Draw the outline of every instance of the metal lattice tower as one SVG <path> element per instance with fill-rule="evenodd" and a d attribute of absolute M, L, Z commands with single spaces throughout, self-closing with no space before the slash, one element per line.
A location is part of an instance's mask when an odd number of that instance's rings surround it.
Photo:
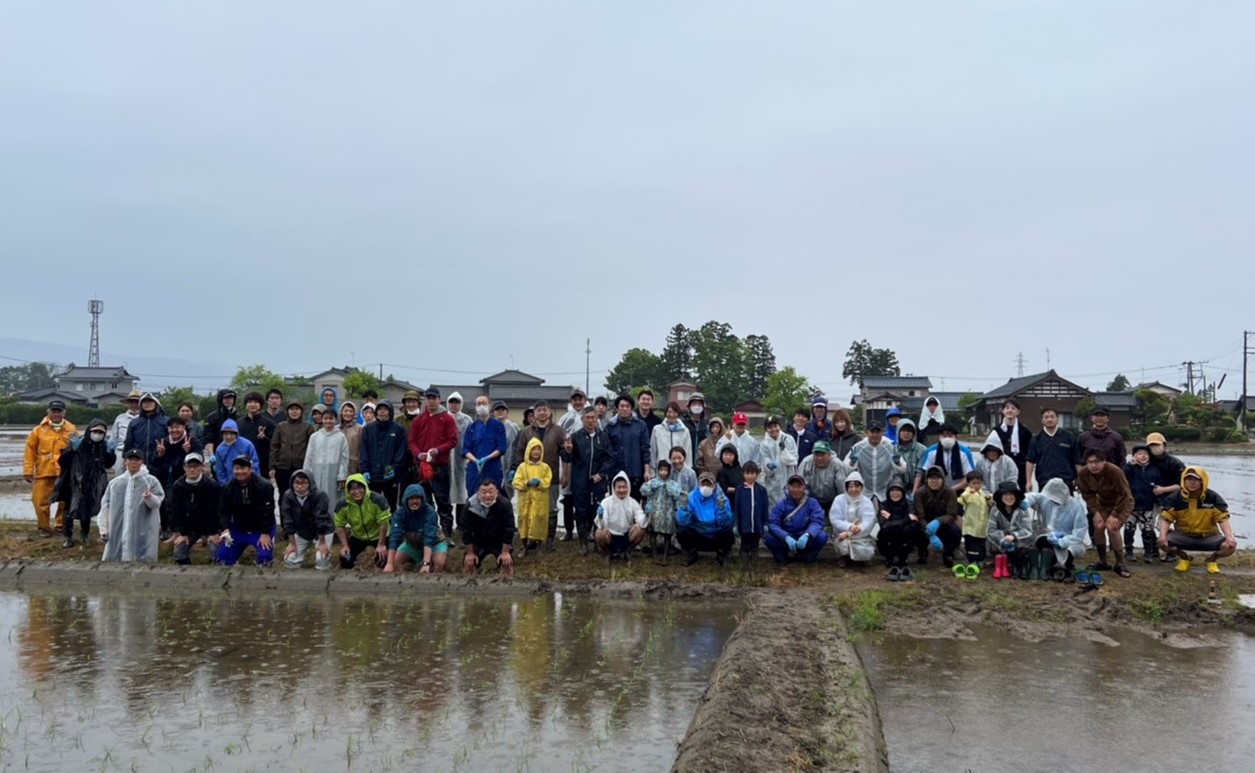
<path fill-rule="evenodd" d="M 100 316 L 103 311 L 103 301 L 92 299 L 89 303 L 89 311 L 92 317 L 91 330 L 91 338 L 89 348 L 88 367 L 100 367 L 99 328 L 99 320 Z"/>
<path fill-rule="evenodd" d="M 1017 377 L 1022 377 L 1025 375 L 1026 367 L 1026 360 L 1023 353 L 1021 351 L 1016 358 Z"/>

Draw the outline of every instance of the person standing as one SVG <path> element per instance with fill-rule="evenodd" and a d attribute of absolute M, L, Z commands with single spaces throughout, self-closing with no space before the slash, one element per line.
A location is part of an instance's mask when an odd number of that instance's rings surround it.
<path fill-rule="evenodd" d="M 405 431 L 393 418 L 393 406 L 388 400 L 382 400 L 377 404 L 375 421 L 363 428 L 360 446 L 360 462 L 364 479 L 371 483 L 376 493 L 383 496 L 389 516 L 396 505 L 399 491 L 400 477 L 407 463 L 407 437 Z"/>
<path fill-rule="evenodd" d="M 306 453 L 301 470 L 312 484 L 314 489 L 321 492 L 339 492 L 348 478 L 349 454 L 348 442 L 339 427 L 339 418 L 329 410 L 322 413 L 322 426 L 309 437 Z M 286 498 L 281 497 L 280 501 L 281 507 Z"/>
<path fill-rule="evenodd" d="M 822 395 L 817 395 L 812 399 L 811 418 L 807 427 L 817 440 L 830 441 L 833 433 L 832 423 L 827 419 L 828 405 L 827 398 Z"/>
<path fill-rule="evenodd" d="M 276 428 L 272 421 L 262 412 L 263 398 L 259 392 L 251 392 L 245 395 L 245 415 L 237 420 L 239 435 L 252 443 L 257 454 L 260 465 L 258 469 L 263 474 L 270 469 L 270 446 Z"/>
<path fill-rule="evenodd" d="M 800 462 L 797 474 L 802 477 L 806 484 L 811 497 L 815 498 L 826 514 L 831 507 L 832 503 L 844 486 L 844 482 L 852 469 L 840 460 L 835 458 L 828 441 L 822 440 L 816 443 L 810 456 Z"/>
<path fill-rule="evenodd" d="M 650 439 L 650 457 L 651 463 L 656 465 L 660 460 L 669 460 L 671 449 L 679 445 L 686 449 L 686 455 L 693 444 L 690 431 L 686 425 L 681 419 L 681 413 L 679 405 L 672 401 L 666 407 L 664 420 L 652 429 Z"/>
<path fill-rule="evenodd" d="M 107 438 L 116 455 L 114 470 L 116 474 L 121 474 L 123 467 L 123 452 L 128 428 L 132 420 L 140 415 L 140 408 L 139 408 L 141 393 L 138 389 L 131 389 L 126 400 L 127 410 L 117 415 L 110 426 Z"/>
<path fill-rule="evenodd" d="M 737 448 L 739 462 L 743 465 L 750 462 L 759 463 L 759 443 L 748 431 L 748 418 L 746 414 L 739 412 L 733 414 L 732 421 L 733 429 L 725 435 L 726 441 Z"/>
<path fill-rule="evenodd" d="M 599 427 L 594 406 L 586 406 L 582 415 L 582 427 L 564 440 L 560 457 L 568 474 L 574 512 L 575 528 L 579 539 L 581 554 L 587 555 L 595 512 L 602 499 L 606 496 L 608 483 L 617 472 L 614 451 L 609 436 Z"/>
<path fill-rule="evenodd" d="M 419 480 L 426 492 L 428 502 L 434 502 L 439 516 L 442 533 L 451 538 L 455 532 L 450 490 L 451 483 L 450 456 L 458 446 L 456 421 L 442 405 L 440 391 L 433 386 L 426 389 L 424 411 L 412 421 L 408 437 L 408 447 L 411 455 L 420 469 Z"/>
<path fill-rule="evenodd" d="M 792 437 L 781 430 L 780 420 L 776 417 L 767 417 L 766 422 L 766 431 L 763 439 L 758 445 L 762 474 L 761 483 L 767 494 L 769 512 L 785 495 L 786 481 L 795 474 L 799 462 L 796 442 Z"/>
<path fill-rule="evenodd" d="M 895 446 L 903 467 L 900 479 L 907 499 L 911 500 L 922 481 L 923 473 L 921 466 L 928 449 L 916 440 L 916 428 L 913 421 L 904 418 L 898 422 L 898 439 Z"/>
<path fill-rule="evenodd" d="M 128 426 L 123 451 L 124 453 L 133 449 L 139 450 L 145 465 L 151 467 L 156 461 L 158 444 L 168 435 L 167 420 L 163 408 L 152 393 L 143 393 L 140 403 L 140 414 L 132 420 Z"/>
<path fill-rule="evenodd" d="M 811 455 L 814 445 L 819 439 L 808 426 L 809 414 L 804 408 L 799 408 L 794 413 L 792 425 L 784 431 L 793 439 L 797 448 L 799 463 Z"/>
<path fill-rule="evenodd" d="M 690 434 L 692 444 L 686 453 L 688 458 L 696 460 L 698 456 L 698 448 L 701 442 L 706 439 L 708 431 L 708 420 L 705 415 L 706 407 L 704 396 L 701 392 L 693 392 L 687 403 L 687 411 L 682 419 Z"/>
<path fill-rule="evenodd" d="M 1026 458 L 1026 493 L 1036 486 L 1039 492 L 1048 480 L 1057 478 L 1067 485 L 1070 491 L 1074 489 L 1077 470 L 1081 463 L 1079 443 L 1069 431 L 1059 428 L 1058 413 L 1052 408 L 1045 408 L 1041 414 L 1043 430 L 1032 438 Z"/>
<path fill-rule="evenodd" d="M 360 470 L 360 453 L 361 427 L 357 421 L 357 411 L 356 404 L 350 400 L 346 400 L 340 405 L 340 430 L 344 434 L 349 450 L 348 474 L 357 474 Z"/>
<path fill-rule="evenodd" d="M 650 458 L 650 434 L 645 422 L 636 414 L 633 400 L 630 395 L 624 394 L 617 397 L 615 401 L 616 415 L 610 422 L 606 429 L 614 446 L 619 470 L 627 475 L 631 483 L 631 497 L 641 502 L 640 487 L 644 482 L 652 477 L 652 462 Z"/>
<path fill-rule="evenodd" d="M 941 407 L 938 399 L 930 395 L 925 401 L 917 425 L 918 441 L 926 445 L 929 443 L 929 438 L 939 435 L 942 427 L 946 424 L 944 411 Z"/>
<path fill-rule="evenodd" d="M 548 402 L 538 401 L 534 406 L 533 423 L 521 431 L 518 438 L 511 467 L 515 470 L 524 463 L 524 454 L 529 441 L 534 438 L 541 441 L 544 451 L 543 460 L 552 470 L 559 469 L 560 453 L 567 435 L 560 427 L 554 424 L 552 414 Z M 559 487 L 550 486 L 550 516 L 546 546 L 547 550 L 553 550 L 557 524 L 557 499 Z M 645 450 L 646 454 L 648 449 L 646 440 Z"/>
<path fill-rule="evenodd" d="M 466 433 L 473 421 L 470 417 L 462 411 L 463 403 L 462 395 L 455 391 L 448 397 L 447 406 L 457 428 L 456 445 L 450 459 L 451 482 L 450 487 L 450 499 L 455 511 L 455 518 L 460 520 L 468 500 L 467 487 L 467 461 L 461 452 Z"/>
<path fill-rule="evenodd" d="M 567 462 L 563 459 L 564 470 L 554 472 L 558 477 L 559 492 L 564 530 L 563 542 L 573 540 L 574 530 L 574 500 L 569 486 L 570 472 L 564 468 Z M 558 420 L 558 425 L 569 436 L 580 429 L 582 422 L 582 413 L 587 404 L 587 397 L 583 390 L 577 387 L 572 391 L 567 412 Z M 507 485 L 503 489 L 504 495 L 508 497 L 515 496 L 511 486 Z M 509 450 L 512 457 L 514 449 L 511 443 Z M 513 481 L 512 473 L 506 480 Z"/>
<path fill-rule="evenodd" d="M 271 388 L 266 394 L 266 409 L 265 416 L 270 420 L 272 425 L 276 428 L 286 420 L 285 407 L 283 403 L 283 394 L 278 388 Z"/>
<path fill-rule="evenodd" d="M 861 440 L 860 436 L 853 428 L 852 419 L 848 411 L 842 408 L 833 412 L 831 419 L 831 426 L 832 430 L 830 444 L 834 457 L 846 462 L 855 444 Z"/>
<path fill-rule="evenodd" d="M 1106 461 L 1121 469 L 1127 460 L 1127 453 L 1123 437 L 1116 431 L 1109 426 L 1110 422 L 1109 412 L 1107 408 L 1097 405 L 1093 410 L 1091 416 L 1092 428 L 1081 434 L 1078 442 L 1082 458 L 1087 451 L 1094 450 L 1100 451 Z"/>
<path fill-rule="evenodd" d="M 422 412 L 422 397 L 417 390 L 408 390 L 403 393 L 402 402 L 402 411 L 398 421 L 408 435 L 409 430 L 414 420 Z"/>
<path fill-rule="evenodd" d="M 270 452 L 270 476 L 274 479 L 277 495 L 281 497 L 289 488 L 291 475 L 303 465 L 309 439 L 315 429 L 303 420 L 303 404 L 297 400 L 290 400 L 286 407 L 287 419 L 274 430 Z"/>
<path fill-rule="evenodd" d="M 934 467 L 940 468 L 946 475 L 947 484 L 957 492 L 966 487 L 966 475 L 975 468 L 975 459 L 969 448 L 957 440 L 957 429 L 947 423 L 940 428 L 940 435 L 937 443 L 929 447 L 919 468 L 924 472 Z"/>
<path fill-rule="evenodd" d="M 503 425 L 506 435 L 506 451 L 501 460 L 505 473 L 503 480 L 512 480 L 514 469 L 510 466 L 514 455 L 515 445 L 519 433 L 521 429 L 520 425 L 509 418 L 509 407 L 504 401 L 498 400 L 493 403 L 492 407 L 493 417 Z M 512 492 L 508 488 L 502 490 L 502 494 L 510 498 Z"/>
<path fill-rule="evenodd" d="M 476 419 L 466 431 L 463 439 L 462 450 L 466 464 L 466 489 L 468 497 L 478 491 L 480 478 L 487 476 L 495 481 L 501 489 L 504 476 L 502 460 L 507 451 L 507 444 L 505 426 L 491 415 L 489 399 L 486 395 L 479 395 L 475 401 Z"/>
<path fill-rule="evenodd" d="M 851 468 L 860 475 L 859 482 L 866 494 L 875 499 L 872 504 L 873 518 L 879 510 L 879 503 L 885 500 L 888 487 L 895 478 L 899 479 L 907 471 L 896 448 L 885 436 L 883 428 L 879 421 L 873 420 L 868 427 L 867 437 L 854 445 L 848 457 Z M 849 492 L 849 476 L 847 476 L 845 489 Z"/>
<path fill-rule="evenodd" d="M 658 426 L 662 423 L 662 419 L 653 410 L 655 397 L 652 391 L 648 388 L 642 390 L 637 396 L 637 416 L 645 423 L 647 430 L 651 433 Z M 652 460 L 656 463 L 657 459 Z"/>
<path fill-rule="evenodd" d="M 250 442 L 238 437 L 238 429 L 234 420 L 228 419 L 220 429 L 220 441 L 215 449 L 213 457 L 213 469 L 216 479 L 220 482 L 225 484 L 232 474 L 232 463 L 234 459 L 241 456 L 249 459 L 253 469 L 257 469 L 258 463 L 255 450 Z"/>
<path fill-rule="evenodd" d="M 1003 453 L 1015 463 L 1018 471 L 1018 484 L 1022 490 L 1027 484 L 1026 470 L 1029 450 L 1033 437 L 1031 431 L 1018 421 L 1021 411 L 1018 401 L 1013 398 L 1006 398 L 1001 407 L 1003 422 L 994 428 L 1001 443 Z M 997 488 L 995 483 L 987 481 L 991 490 Z"/>
<path fill-rule="evenodd" d="M 66 407 L 62 400 L 53 400 L 49 404 L 45 417 L 29 434 L 26 442 L 23 461 L 23 476 L 26 482 L 32 484 L 31 499 L 35 511 L 38 533 L 45 538 L 52 538 L 51 506 L 60 472 L 59 461 L 62 453 L 70 444 L 76 433 L 76 427 L 65 419 Z M 56 530 L 62 531 L 64 515 L 62 505 L 57 507 Z"/>
<path fill-rule="evenodd" d="M 90 542 L 90 520 L 99 511 L 113 462 L 114 455 L 109 443 L 105 423 L 98 418 L 88 423 L 86 435 L 80 442 L 70 444 L 63 450 L 59 459 L 60 476 L 56 486 L 58 507 L 63 511 L 64 539 L 63 548 L 73 547 L 73 528 L 75 521 L 81 523 L 81 539 L 84 546 Z"/>
<path fill-rule="evenodd" d="M 165 492 L 156 477 L 148 473 L 143 463 L 142 454 L 137 448 L 132 448 L 124 454 L 125 472 L 110 482 L 101 503 L 101 510 L 98 522 L 100 533 L 106 544 L 101 561 L 135 561 L 155 563 L 158 557 L 160 526 L 160 510 Z"/>
<path fill-rule="evenodd" d="M 217 409 L 206 417 L 203 428 L 203 439 L 206 456 L 212 456 L 221 439 L 220 432 L 222 424 L 229 419 L 234 420 L 238 418 L 236 407 L 237 394 L 235 390 L 230 388 L 219 389 L 217 396 Z"/>

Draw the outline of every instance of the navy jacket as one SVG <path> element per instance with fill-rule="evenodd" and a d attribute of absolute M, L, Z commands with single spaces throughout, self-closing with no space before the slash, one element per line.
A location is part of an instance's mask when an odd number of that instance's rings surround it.
<path fill-rule="evenodd" d="M 1139 511 L 1152 511 L 1157 499 L 1153 492 L 1155 487 L 1164 485 L 1161 476 L 1161 469 L 1150 463 L 1144 467 L 1131 463 L 1127 463 L 1122 467 L 1134 499 L 1134 510 Z"/>
<path fill-rule="evenodd" d="M 162 409 L 159 405 L 152 414 L 137 416 L 129 423 L 123 449 L 124 453 L 133 449 L 137 449 L 142 453 L 145 465 L 153 467 L 156 457 L 156 449 L 157 441 L 168 436 L 167 419 Z"/>
<path fill-rule="evenodd" d="M 650 465 L 650 430 L 646 422 L 633 412 L 630 419 L 625 421 L 616 416 L 605 429 L 611 440 L 619 469 L 634 479 L 643 477 L 645 465 Z"/>
<path fill-rule="evenodd" d="M 761 534 L 766 530 L 769 511 L 768 506 L 768 496 L 766 490 L 761 484 L 755 483 L 752 489 L 743 485 L 737 489 L 733 504 L 733 512 L 738 531 L 741 535 L 752 534 Z"/>
<path fill-rule="evenodd" d="M 360 443 L 360 471 L 367 474 L 372 482 L 381 483 L 385 481 L 387 468 L 391 467 L 394 474 L 392 480 L 396 480 L 401 473 L 408 453 L 406 429 L 393 419 L 386 422 L 376 421 L 362 428 Z"/>
<path fill-rule="evenodd" d="M 794 426 L 790 426 L 784 431 L 792 437 L 796 441 L 798 452 L 798 459 L 799 463 L 804 459 L 812 454 L 814 444 L 820 439 L 808 425 L 799 433 Z"/>

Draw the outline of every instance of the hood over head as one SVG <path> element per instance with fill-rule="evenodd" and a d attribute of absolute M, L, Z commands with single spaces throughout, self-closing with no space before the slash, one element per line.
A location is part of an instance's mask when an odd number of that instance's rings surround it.
<path fill-rule="evenodd" d="M 1203 496 L 1209 488 L 1209 475 L 1203 467 L 1195 465 L 1189 465 L 1182 471 L 1180 482 L 1182 495 L 1191 499 L 1193 495 L 1185 489 L 1185 481 L 1187 477 L 1196 476 L 1202 480 L 1203 487 L 1198 496 Z"/>
<path fill-rule="evenodd" d="M 721 417 L 715 416 L 708 421 L 707 428 L 712 431 L 715 424 L 719 425 L 721 431 L 727 428 Z"/>
<path fill-rule="evenodd" d="M 857 471 L 852 471 L 845 479 L 843 488 L 848 491 L 849 484 L 855 482 L 860 484 L 864 484 L 863 476 Z"/>
<path fill-rule="evenodd" d="M 412 483 L 405 489 L 404 494 L 399 503 L 399 508 L 408 509 L 408 504 L 410 499 L 417 497 L 421 500 L 420 509 L 426 504 L 426 498 L 424 489 L 420 484 Z"/>
<path fill-rule="evenodd" d="M 899 445 L 902 441 L 901 436 L 902 431 L 908 428 L 915 433 L 911 440 L 912 443 L 918 441 L 918 429 L 915 423 L 908 418 L 901 418 L 896 426 L 897 428 L 897 442 Z"/>
<path fill-rule="evenodd" d="M 293 472 L 291 477 L 294 479 L 298 476 L 304 476 L 309 483 L 310 487 L 309 491 L 312 493 L 317 490 L 317 486 L 316 481 L 311 471 L 305 468 L 301 468 Z"/>
<path fill-rule="evenodd" d="M 92 429 L 98 427 L 103 430 L 107 431 L 108 425 L 102 420 L 98 418 L 94 418 L 88 423 L 84 434 L 90 433 Z"/>
<path fill-rule="evenodd" d="M 1042 488 L 1042 494 L 1050 501 L 1058 505 L 1064 505 L 1072 495 L 1067 484 L 1062 480 L 1058 478 L 1051 478 Z"/>
<path fill-rule="evenodd" d="M 945 418 L 944 412 L 939 401 L 931 397 L 926 400 L 921 412 L 918 424 L 920 426 L 927 426 L 930 419 L 937 421 L 938 424 L 945 424 Z M 929 401 L 936 401 L 936 409 L 934 414 L 929 412 Z"/>
<path fill-rule="evenodd" d="M 623 480 L 628 487 L 628 495 L 630 495 L 631 489 L 631 482 L 629 476 L 623 471 L 619 471 L 612 480 L 610 490 L 613 495 L 614 491 L 614 486 L 619 480 Z"/>
<path fill-rule="evenodd" d="M 721 463 L 729 467 L 739 465 L 739 453 L 736 446 L 732 442 L 728 442 L 720 449 L 718 453 Z M 731 453 L 733 457 L 731 465 L 729 465 L 724 462 L 723 457 L 726 453 Z"/>
<path fill-rule="evenodd" d="M 238 424 L 232 419 L 227 419 L 222 424 L 220 430 L 222 432 L 230 431 L 239 434 Z"/>
<path fill-rule="evenodd" d="M 544 448 L 543 443 L 539 438 L 533 437 L 529 439 L 529 440 L 525 448 L 524 459 L 524 463 L 531 463 L 531 454 L 533 448 L 541 448 L 541 462 L 544 462 Z"/>
<path fill-rule="evenodd" d="M 379 417 L 378 413 L 379 409 L 385 407 L 388 409 L 389 415 L 388 422 L 393 421 L 396 417 L 396 413 L 394 407 L 390 401 L 382 398 L 375 407 L 376 412 L 376 416 L 375 418 L 377 423 L 384 423 Z"/>
<path fill-rule="evenodd" d="M 1006 454 L 1000 438 L 996 432 L 991 432 L 986 440 L 981 452 L 983 454 L 991 449 L 996 451 L 1000 454 Z"/>
<path fill-rule="evenodd" d="M 928 467 L 925 473 L 925 479 L 932 478 L 940 478 L 945 480 L 947 476 L 943 468 L 937 465 Z"/>
<path fill-rule="evenodd" d="M 886 422 L 889 417 L 896 416 L 902 416 L 902 411 L 897 407 L 891 407 L 886 413 Z"/>
<path fill-rule="evenodd" d="M 164 415 L 164 409 L 158 397 L 153 392 L 145 392 L 140 398 L 141 413 L 142 415 L 142 406 L 144 401 L 149 400 L 153 401 L 156 404 L 152 415 Z"/>
<path fill-rule="evenodd" d="M 360 483 L 366 488 L 366 496 L 369 497 L 371 493 L 369 483 L 362 473 L 356 473 L 349 476 L 345 482 L 343 491 L 346 501 L 348 498 L 348 490 L 351 483 Z"/>

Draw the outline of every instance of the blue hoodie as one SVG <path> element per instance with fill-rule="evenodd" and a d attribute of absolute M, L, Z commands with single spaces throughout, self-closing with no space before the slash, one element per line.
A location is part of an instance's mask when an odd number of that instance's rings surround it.
<path fill-rule="evenodd" d="M 437 511 L 427 502 L 424 490 L 420 484 L 410 484 L 406 489 L 392 517 L 388 537 L 388 550 L 398 550 L 403 541 L 409 541 L 414 548 L 430 547 L 434 548 L 443 538 L 440 531 Z M 418 511 L 411 511 L 408 507 L 408 501 L 416 496 L 422 500 Z M 415 544 L 421 534 L 422 544 Z"/>
<path fill-rule="evenodd" d="M 322 399 L 323 395 L 329 392 L 333 395 L 333 400 L 330 409 L 338 420 L 339 414 L 340 402 L 338 398 L 338 393 L 333 387 L 327 386 L 320 391 L 317 403 L 325 405 Z M 314 414 L 311 408 L 310 414 L 307 418 L 307 423 L 313 423 L 313 416 Z"/>
<path fill-rule="evenodd" d="M 214 450 L 213 463 L 213 472 L 217 481 L 224 484 L 232 479 L 232 468 L 234 460 L 238 457 L 245 456 L 250 457 L 254 472 L 263 479 L 268 472 L 262 472 L 258 456 L 252 443 L 243 437 L 238 436 L 239 429 L 237 423 L 232 419 L 227 419 L 221 426 L 220 432 L 231 431 L 237 433 L 237 437 L 234 443 L 227 444 L 224 437 Z"/>
<path fill-rule="evenodd" d="M 898 407 L 892 407 L 886 413 L 886 417 L 884 425 L 884 435 L 893 445 L 897 445 L 897 427 L 889 422 L 889 418 L 894 416 L 901 417 L 902 413 Z"/>
<path fill-rule="evenodd" d="M 676 522 L 679 527 L 692 529 L 705 536 L 713 536 L 732 527 L 733 517 L 727 498 L 718 489 L 710 496 L 703 496 L 699 487 L 691 492 L 681 505 L 676 516 Z"/>

